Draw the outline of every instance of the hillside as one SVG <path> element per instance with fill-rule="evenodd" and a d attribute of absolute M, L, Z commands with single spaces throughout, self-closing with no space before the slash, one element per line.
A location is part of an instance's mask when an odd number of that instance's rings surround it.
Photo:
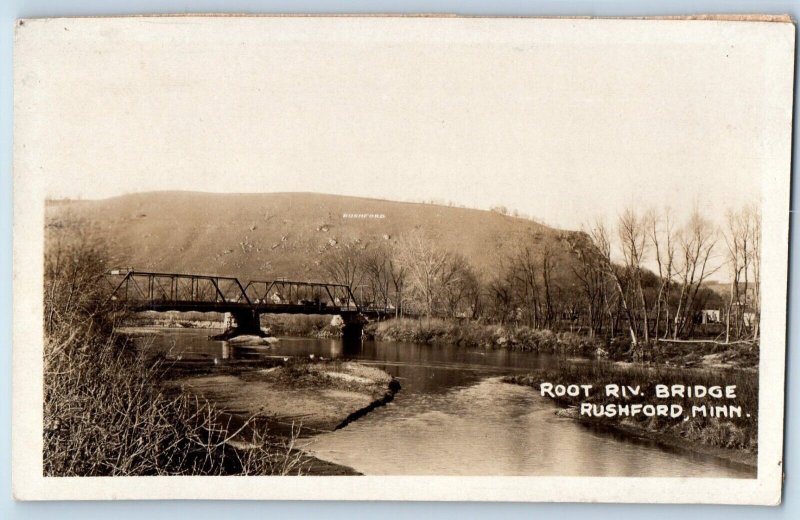
<path fill-rule="evenodd" d="M 553 229 L 531 221 L 482 210 L 309 193 L 223 194 L 184 192 L 150 192 L 94 201 L 53 201 L 48 203 L 47 218 L 51 222 L 67 218 L 79 218 L 91 223 L 110 248 L 116 265 L 143 270 L 202 273 L 236 276 L 242 279 L 323 279 L 318 264 L 326 251 L 357 240 L 364 245 L 397 239 L 400 235 L 419 228 L 444 249 L 461 252 L 475 268 L 488 275 L 496 273 L 501 258 L 513 252 L 522 244 L 530 244 L 534 250 L 540 250 L 549 242 L 560 257 L 569 247 L 565 240 L 572 233 Z M 363 218 L 363 215 L 377 215 L 383 218 Z"/>

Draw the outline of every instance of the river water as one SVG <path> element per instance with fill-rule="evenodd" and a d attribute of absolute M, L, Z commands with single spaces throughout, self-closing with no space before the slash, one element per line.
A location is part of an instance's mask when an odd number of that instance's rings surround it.
<path fill-rule="evenodd" d="M 633 439 L 556 416 L 557 406 L 533 389 L 501 382 L 500 377 L 551 365 L 557 360 L 549 356 L 503 350 L 484 351 L 458 347 L 364 341 L 360 344 L 345 344 L 339 339 L 282 338 L 280 342 L 270 347 L 241 347 L 207 339 L 212 330 L 164 329 L 148 338 L 147 344 L 173 357 L 218 363 L 228 359 L 252 359 L 264 356 L 316 356 L 353 359 L 383 369 L 401 381 L 402 389 L 391 403 L 375 410 L 340 430 L 304 439 L 305 449 L 320 459 L 351 467 L 367 475 L 491 475 L 716 477 L 751 478 L 755 476 L 751 468 L 713 457 L 665 447 L 650 441 Z"/>

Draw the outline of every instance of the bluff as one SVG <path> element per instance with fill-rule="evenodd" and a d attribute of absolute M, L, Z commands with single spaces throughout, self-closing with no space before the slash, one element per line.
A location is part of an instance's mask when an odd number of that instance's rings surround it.
<path fill-rule="evenodd" d="M 558 257 L 569 258 L 570 243 L 579 236 L 574 232 L 558 230 L 530 220 L 489 211 L 430 204 L 400 202 L 314 193 L 219 194 L 190 192 L 151 192 L 125 195 L 101 200 L 69 200 L 49 201 L 46 210 L 48 222 L 52 224 L 64 219 L 78 219 L 88 225 L 108 247 L 115 265 L 143 270 L 227 275 L 247 279 L 324 279 L 319 262 L 330 249 L 355 242 L 366 247 L 378 243 L 395 241 L 404 234 L 419 230 L 439 247 L 462 254 L 481 273 L 490 276 L 497 272 L 503 260 L 526 244 L 536 253 L 547 247 Z"/>

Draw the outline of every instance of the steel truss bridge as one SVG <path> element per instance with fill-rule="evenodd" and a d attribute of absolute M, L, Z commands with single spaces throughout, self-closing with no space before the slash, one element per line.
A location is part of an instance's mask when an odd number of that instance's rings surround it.
<path fill-rule="evenodd" d="M 106 274 L 110 292 L 109 298 L 112 303 L 136 312 L 147 311 L 189 311 L 231 313 L 236 321 L 241 333 L 260 331 L 259 318 L 261 314 L 307 314 L 340 315 L 345 323 L 345 328 L 359 323 L 358 332 L 360 336 L 361 326 L 368 317 L 380 318 L 388 314 L 388 310 L 360 306 L 349 286 L 333 283 L 280 280 L 267 281 L 255 280 L 244 284 L 234 277 L 196 274 L 150 272 L 115 269 Z"/>

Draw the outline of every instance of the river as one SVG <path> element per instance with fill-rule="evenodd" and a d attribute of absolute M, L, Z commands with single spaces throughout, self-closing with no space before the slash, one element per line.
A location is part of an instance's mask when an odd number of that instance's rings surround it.
<path fill-rule="evenodd" d="M 218 363 L 227 359 L 254 359 L 263 356 L 316 356 L 353 359 L 383 369 L 401 381 L 402 388 L 393 401 L 340 430 L 303 439 L 304 449 L 318 458 L 353 468 L 366 475 L 487 475 L 711 477 L 754 478 L 752 468 L 714 457 L 663 446 L 651 441 L 630 438 L 555 415 L 556 405 L 533 389 L 501 382 L 500 377 L 556 363 L 552 356 L 502 350 L 477 350 L 458 347 L 364 341 L 360 344 L 344 344 L 340 339 L 283 338 L 272 347 L 241 347 L 206 339 L 215 331 L 190 329 L 160 329 L 157 334 L 148 335 L 145 344 L 170 356 Z"/>

